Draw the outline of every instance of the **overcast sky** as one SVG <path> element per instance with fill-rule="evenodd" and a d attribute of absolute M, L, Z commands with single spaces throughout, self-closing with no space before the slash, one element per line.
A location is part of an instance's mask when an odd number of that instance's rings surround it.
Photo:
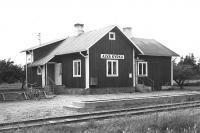
<path fill-rule="evenodd" d="M 60 38 L 66 37 L 71 35 L 74 33 L 74 29 L 73 25 L 78 22 L 85 24 L 84 31 L 88 31 L 115 24 L 122 28 L 126 26 L 131 26 L 132 28 L 134 37 L 149 38 L 153 38 L 160 42 L 180 55 L 185 55 L 189 53 L 194 53 L 196 57 L 200 57 L 200 0 L 97 0 L 24 0 L 0 0 L 0 59 L 6 59 L 10 58 L 18 64 L 25 64 L 25 54 L 20 52 L 20 51 L 35 45 L 39 44 L 37 35 L 41 32 L 41 41 L 45 42 Z"/>

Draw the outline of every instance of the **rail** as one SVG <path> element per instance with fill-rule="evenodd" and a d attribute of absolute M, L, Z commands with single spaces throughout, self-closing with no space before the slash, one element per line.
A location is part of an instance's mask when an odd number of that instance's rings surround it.
<path fill-rule="evenodd" d="M 162 104 L 154 106 L 149 106 L 136 108 L 132 108 L 117 110 L 112 110 L 95 112 L 85 113 L 75 115 L 59 117 L 49 118 L 39 119 L 22 121 L 7 123 L 1 123 L 0 126 L 0 131 L 23 128 L 31 127 L 35 127 L 45 125 L 52 125 L 59 124 L 63 123 L 68 124 L 80 122 L 84 122 L 90 120 L 98 120 L 107 119 L 115 117 L 120 117 L 130 115 L 142 115 L 151 113 L 168 111 L 177 110 L 195 107 L 200 107 L 200 101 L 192 101 L 188 102 L 179 103 L 169 104 Z"/>

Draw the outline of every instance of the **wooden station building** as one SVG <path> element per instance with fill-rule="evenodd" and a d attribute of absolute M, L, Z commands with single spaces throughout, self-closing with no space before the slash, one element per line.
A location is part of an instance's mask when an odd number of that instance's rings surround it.
<path fill-rule="evenodd" d="M 84 24 L 74 24 L 77 31 L 77 35 L 57 40 L 39 45 L 25 50 L 27 59 L 27 79 L 28 83 L 32 83 L 36 82 L 42 87 L 50 85 L 63 85 L 67 88 L 88 88 L 131 87 L 135 87 L 139 84 L 145 84 L 151 86 L 153 90 L 160 90 L 163 85 L 171 85 L 173 81 L 173 68 L 172 57 L 178 56 L 178 55 L 154 39 L 145 39 L 132 37 L 131 27 L 126 27 L 121 30 L 118 26 L 114 25 L 88 32 L 83 31 Z"/>

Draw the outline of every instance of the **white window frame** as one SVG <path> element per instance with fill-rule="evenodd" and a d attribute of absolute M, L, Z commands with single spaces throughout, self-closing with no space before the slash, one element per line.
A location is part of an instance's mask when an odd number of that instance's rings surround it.
<path fill-rule="evenodd" d="M 143 77 L 148 76 L 148 69 L 147 62 L 145 61 L 142 61 L 138 62 L 138 76 Z M 139 74 L 139 67 L 141 63 L 142 65 L 142 74 Z M 146 67 L 146 74 L 144 74 L 143 70 L 143 66 L 145 63 Z"/>
<path fill-rule="evenodd" d="M 118 68 L 119 68 L 118 65 L 118 60 L 107 60 L 106 63 L 106 76 L 109 77 L 118 77 L 118 71 L 119 73 Z M 108 62 L 111 62 L 111 74 L 108 74 Z M 113 62 L 116 62 L 116 74 L 113 74 Z"/>
<path fill-rule="evenodd" d="M 109 32 L 109 40 L 115 40 L 116 39 L 115 36 L 115 32 Z M 113 38 L 111 38 L 111 35 L 113 35 Z"/>
<path fill-rule="evenodd" d="M 79 59 L 75 60 L 73 60 L 73 77 L 81 77 L 81 60 Z M 78 70 L 78 64 L 76 68 L 75 67 L 75 63 L 77 63 L 77 65 L 80 61 L 80 70 Z M 75 74 L 75 69 L 77 69 L 77 74 Z M 80 71 L 80 74 L 78 74 L 78 71 Z"/>
<path fill-rule="evenodd" d="M 37 68 L 37 75 L 42 75 L 42 68 L 43 67 L 39 66 Z"/>

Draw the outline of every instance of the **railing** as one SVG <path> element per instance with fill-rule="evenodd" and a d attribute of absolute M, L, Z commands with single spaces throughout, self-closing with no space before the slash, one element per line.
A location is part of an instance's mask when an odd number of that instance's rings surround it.
<path fill-rule="evenodd" d="M 151 78 L 147 77 L 138 77 L 138 82 L 139 84 L 143 84 L 147 86 L 151 86 L 153 91 L 154 89 L 154 82 Z"/>

